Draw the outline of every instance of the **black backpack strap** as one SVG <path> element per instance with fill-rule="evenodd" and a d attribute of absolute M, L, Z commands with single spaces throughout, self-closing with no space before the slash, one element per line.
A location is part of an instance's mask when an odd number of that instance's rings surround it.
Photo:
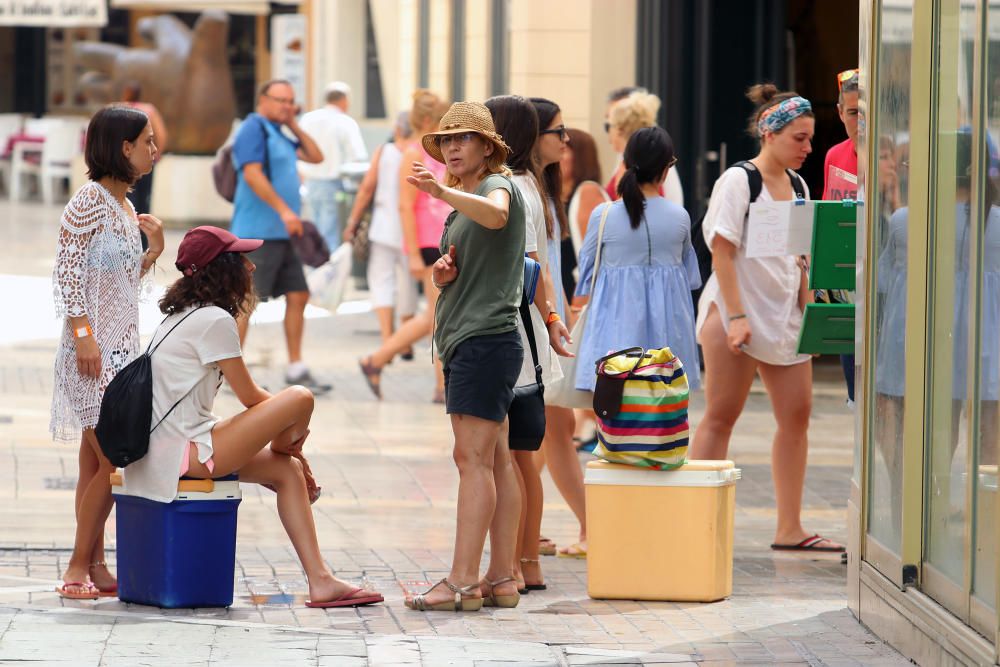
<path fill-rule="evenodd" d="M 750 196 L 749 203 L 754 203 L 761 193 L 763 186 L 763 181 L 761 173 L 755 165 L 749 161 L 741 161 L 734 163 L 733 167 L 740 167 L 746 172 L 749 184 Z"/>
<path fill-rule="evenodd" d="M 791 185 L 797 199 L 805 199 L 805 191 L 801 177 L 794 171 L 788 168 L 786 171 L 791 182 Z"/>
<path fill-rule="evenodd" d="M 181 320 L 171 327 L 152 350 L 147 349 L 147 355 L 151 355 L 173 331 L 191 315 L 205 306 L 199 306 L 186 314 Z M 163 422 L 185 398 L 192 393 L 197 384 L 193 387 L 180 398 L 173 405 L 163 416 L 150 431 L 151 435 Z M 151 340 L 150 345 L 153 345 Z"/>
<path fill-rule="evenodd" d="M 522 294 L 522 300 L 519 308 L 528 341 L 534 367 L 536 380 L 536 384 L 543 385 L 542 378 L 542 368 L 540 364 L 534 333 L 533 323 L 530 314 L 530 307 L 526 295 Z"/>
<path fill-rule="evenodd" d="M 173 331 L 191 315 L 198 310 L 199 310 L 205 306 L 200 306 L 194 309 L 189 312 L 174 325 L 167 332 L 157 343 L 155 347 L 153 347 L 153 340 L 152 338 L 147 348 L 146 354 L 151 355 Z M 169 316 L 161 322 L 161 326 L 166 320 L 171 316 Z"/>

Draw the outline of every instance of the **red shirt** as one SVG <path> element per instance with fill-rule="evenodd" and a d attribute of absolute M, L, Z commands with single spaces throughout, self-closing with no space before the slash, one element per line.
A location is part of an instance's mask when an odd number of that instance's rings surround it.
<path fill-rule="evenodd" d="M 830 200 L 857 199 L 857 153 L 853 143 L 849 138 L 829 149 L 826 155 L 824 165 L 824 181 L 823 200 Z"/>

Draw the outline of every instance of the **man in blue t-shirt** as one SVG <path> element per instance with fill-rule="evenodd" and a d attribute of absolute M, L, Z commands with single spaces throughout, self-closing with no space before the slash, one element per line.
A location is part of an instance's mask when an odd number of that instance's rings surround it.
<path fill-rule="evenodd" d="M 296 166 L 297 160 L 319 164 L 323 159 L 322 152 L 311 137 L 301 130 L 297 122 L 293 88 L 286 80 L 272 80 L 262 85 L 259 91 L 256 112 L 249 115 L 238 129 L 232 147 L 233 162 L 238 174 L 231 231 L 240 238 L 263 239 L 262 247 L 247 255 L 256 267 L 253 276 L 257 293 L 261 300 L 284 295 L 286 300 L 284 324 L 289 364 L 285 374 L 287 384 L 303 384 L 319 394 L 328 391 L 331 386 L 317 383 L 302 359 L 301 349 L 304 330 L 304 313 L 309 294 L 302 263 L 290 241 L 290 235 L 300 236 L 303 232 L 300 210 L 299 179 Z M 238 322 L 242 342 L 246 338 L 248 319 L 240 317 Z M 295 138 L 282 131 L 286 127 Z"/>

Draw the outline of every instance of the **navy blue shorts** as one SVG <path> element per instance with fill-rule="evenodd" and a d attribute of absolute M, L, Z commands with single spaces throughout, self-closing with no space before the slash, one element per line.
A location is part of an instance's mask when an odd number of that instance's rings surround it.
<path fill-rule="evenodd" d="M 524 353 L 519 333 L 515 330 L 507 333 L 471 337 L 458 345 L 443 370 L 445 380 L 446 408 L 447 414 L 463 414 L 501 423 L 506 417 L 513 399 L 514 389 L 522 367 Z"/>

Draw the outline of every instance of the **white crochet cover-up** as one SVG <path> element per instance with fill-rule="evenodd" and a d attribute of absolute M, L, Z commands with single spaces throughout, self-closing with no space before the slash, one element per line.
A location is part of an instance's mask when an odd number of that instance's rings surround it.
<path fill-rule="evenodd" d="M 65 321 L 61 342 L 56 356 L 50 430 L 54 439 L 69 441 L 78 439 L 82 429 L 94 427 L 97 423 L 102 396 L 111 378 L 139 354 L 138 310 L 142 273 L 142 255 L 141 238 L 135 211 L 129 201 L 127 211 L 106 188 L 96 182 L 88 182 L 75 193 L 62 214 L 53 279 L 53 289 L 56 314 Z M 98 378 L 85 377 L 78 372 L 74 337 L 68 317 L 88 316 L 101 353 L 101 372 Z"/>

